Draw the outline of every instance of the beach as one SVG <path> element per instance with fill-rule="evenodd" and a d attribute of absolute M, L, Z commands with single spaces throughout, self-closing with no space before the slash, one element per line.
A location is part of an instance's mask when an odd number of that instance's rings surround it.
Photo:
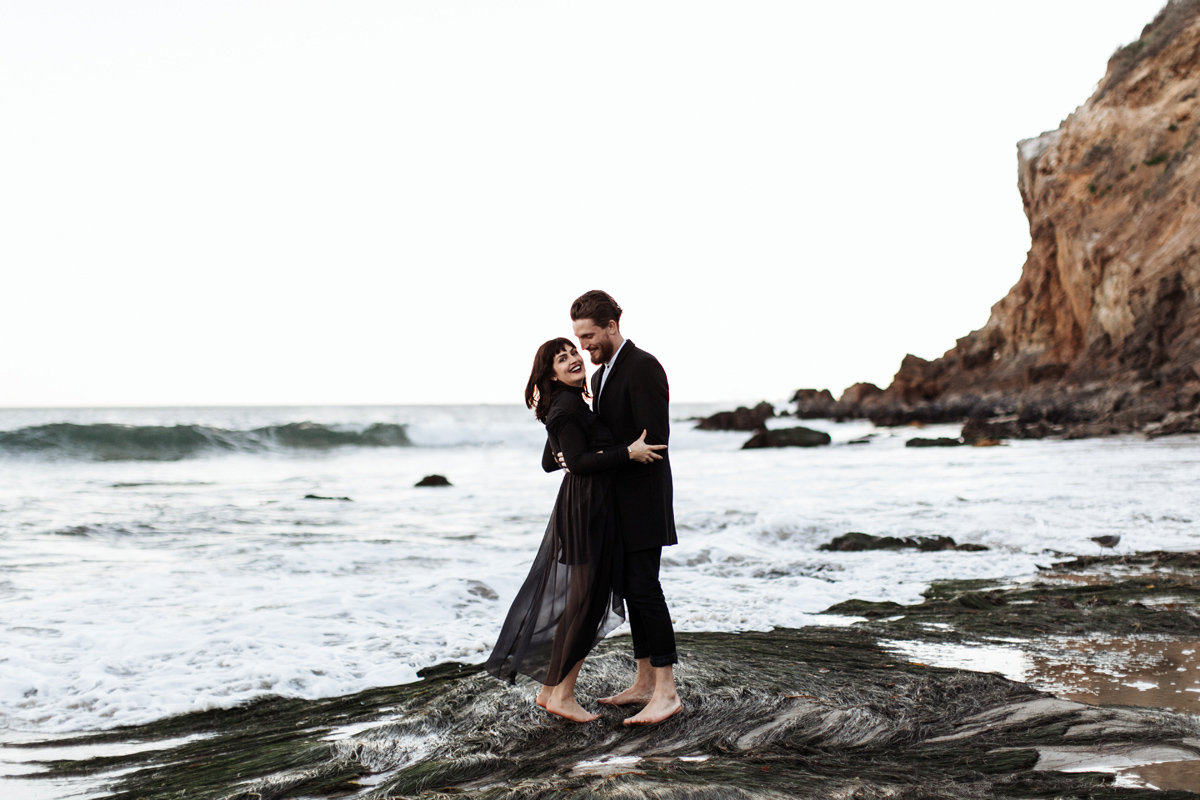
<path fill-rule="evenodd" d="M 447 662 L 482 663 L 540 539 L 560 479 L 537 466 L 544 434 L 526 409 L 514 406 L 398 407 L 14 410 L 0 412 L 0 435 L 58 424 L 135 426 L 139 429 L 204 428 L 206 445 L 180 454 L 176 435 L 160 458 L 124 457 L 110 438 L 100 451 L 88 436 L 0 454 L 4 672 L 0 690 L 0 743 L 153 723 L 175 714 L 230 708 L 265 697 L 319 700 L 417 680 L 419 671 Z M 934 580 L 1034 580 L 1039 565 L 1100 551 L 1089 537 L 1120 533 L 1119 552 L 1197 549 L 1192 514 L 1200 494 L 1194 437 L 1027 441 L 992 448 L 905 448 L 907 438 L 957 435 L 955 427 L 874 429 L 869 423 L 805 422 L 831 434 L 829 447 L 742 451 L 744 433 L 696 431 L 688 418 L 711 413 L 715 406 L 673 407 L 672 453 L 681 544 L 664 552 L 663 581 L 678 631 L 737 632 L 852 624 L 856 618 L 823 613 L 846 600 L 915 604 Z M 889 536 L 947 536 L 988 550 L 829 552 L 818 548 L 850 530 Z M 375 425 L 401 426 L 409 444 L 382 445 L 353 439 Z M 307 446 L 285 443 L 283 434 L 231 435 L 311 422 Z M 1189 666 L 1179 695 L 1195 704 L 1200 676 Z M 422 476 L 446 475 L 450 487 L 415 488 Z M 329 444 L 325 431 L 338 431 L 352 443 Z"/>

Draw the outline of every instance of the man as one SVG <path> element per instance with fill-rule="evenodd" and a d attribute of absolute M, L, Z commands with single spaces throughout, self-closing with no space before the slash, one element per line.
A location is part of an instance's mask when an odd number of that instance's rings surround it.
<path fill-rule="evenodd" d="M 632 461 L 614 475 L 614 501 L 624 552 L 622 591 L 627 608 L 638 670 L 632 687 L 598 702 L 610 705 L 645 704 L 641 711 L 624 722 L 628 724 L 651 724 L 663 721 L 681 709 L 672 667 L 678 661 L 671 618 L 658 580 L 662 547 L 677 544 L 672 503 L 673 488 L 668 451 L 663 449 L 661 459 L 645 465 Z M 592 377 L 593 408 L 619 442 L 632 443 L 645 431 L 647 444 L 667 444 L 669 435 L 669 392 L 666 374 L 656 358 L 622 337 L 619 326 L 622 309 L 608 293 L 594 289 L 576 298 L 570 310 L 575 335 L 595 366 L 602 366 Z"/>

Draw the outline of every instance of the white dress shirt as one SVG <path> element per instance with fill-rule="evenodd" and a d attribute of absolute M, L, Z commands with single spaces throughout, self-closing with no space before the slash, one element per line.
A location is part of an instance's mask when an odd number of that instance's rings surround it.
<path fill-rule="evenodd" d="M 612 369 L 612 365 L 616 360 L 624 345 L 629 340 L 623 339 L 622 343 L 616 350 L 608 361 L 604 365 L 604 370 L 601 376 L 601 383 L 600 388 L 597 394 L 597 405 L 604 388 Z"/>

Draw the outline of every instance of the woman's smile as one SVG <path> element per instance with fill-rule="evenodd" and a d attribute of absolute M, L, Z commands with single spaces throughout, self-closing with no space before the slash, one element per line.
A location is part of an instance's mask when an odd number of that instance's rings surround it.
<path fill-rule="evenodd" d="M 583 385 L 586 380 L 586 373 L 582 357 L 574 346 L 565 347 L 556 354 L 553 365 L 556 379 L 568 385 L 577 386 Z"/>

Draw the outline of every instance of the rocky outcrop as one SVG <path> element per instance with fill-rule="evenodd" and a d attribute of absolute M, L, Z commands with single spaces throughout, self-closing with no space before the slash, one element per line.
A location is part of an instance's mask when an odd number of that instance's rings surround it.
<path fill-rule="evenodd" d="M 890 386 L 877 395 L 852 386 L 833 410 L 840 416 L 868 417 L 878 423 L 937 422 L 1016 415 L 1022 436 L 1036 433 L 1081 436 L 1138 431 L 1153 434 L 1200 430 L 1200 0 L 1172 0 L 1133 43 L 1116 51 L 1096 92 L 1055 130 L 1018 143 L 1018 182 L 1033 241 L 1018 282 L 994 307 L 986 326 L 959 339 L 955 347 L 934 361 L 907 355 Z"/>
<path fill-rule="evenodd" d="M 446 477 L 438 474 L 432 474 L 424 477 L 413 486 L 418 487 L 448 487 L 452 485 Z"/>
<path fill-rule="evenodd" d="M 703 430 L 718 430 L 751 431 L 761 428 L 767 419 L 775 416 L 775 408 L 769 403 L 763 400 L 753 408 L 739 407 L 733 411 L 719 412 L 709 417 L 698 420 L 696 428 Z"/>
<path fill-rule="evenodd" d="M 792 415 L 802 419 L 814 419 L 827 418 L 833 415 L 835 401 L 829 389 L 799 389 L 794 394 L 790 401 L 796 405 Z"/>
<path fill-rule="evenodd" d="M 957 447 L 966 444 L 962 439 L 946 437 L 926 438 L 916 437 L 905 442 L 905 446 L 911 448 L 950 447 Z"/>
<path fill-rule="evenodd" d="M 803 427 L 795 427 L 770 430 L 764 427 L 756 432 L 754 436 L 742 445 L 742 449 L 773 448 L 782 447 L 813 447 L 831 444 L 831 436 L 827 433 Z"/>
<path fill-rule="evenodd" d="M 914 549 L 924 552 L 951 550 L 970 551 L 985 551 L 990 549 L 984 545 L 969 543 L 957 544 L 953 538 L 944 535 L 905 537 L 877 536 L 860 532 L 848 532 L 817 548 L 822 551 L 853 552 L 872 550 L 885 550 Z"/>

